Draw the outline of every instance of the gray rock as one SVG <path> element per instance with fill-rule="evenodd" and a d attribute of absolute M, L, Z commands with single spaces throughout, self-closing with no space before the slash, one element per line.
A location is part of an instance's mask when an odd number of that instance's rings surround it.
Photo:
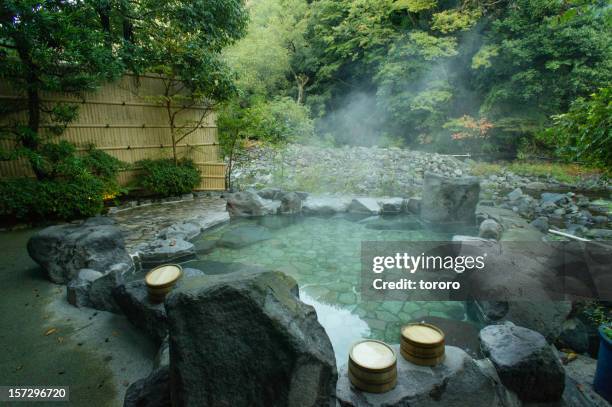
<path fill-rule="evenodd" d="M 216 240 L 206 240 L 202 239 L 193 243 L 194 245 L 194 249 L 195 253 L 200 254 L 207 254 L 212 252 L 216 248 L 217 242 Z"/>
<path fill-rule="evenodd" d="M 246 191 L 229 194 L 227 196 L 227 210 L 231 217 L 253 217 L 262 216 L 270 214 L 275 214 L 280 206 L 280 203 L 270 200 L 263 199 L 253 190 L 246 190 Z"/>
<path fill-rule="evenodd" d="M 171 389 L 173 403 L 183 406 L 224 405 L 233 406 L 317 406 L 332 405 L 337 375 L 333 350 L 328 337 L 317 320 L 316 313 L 311 306 L 301 303 L 291 291 L 296 281 L 278 272 L 250 273 L 237 272 L 227 275 L 192 279 L 189 283 L 171 293 L 166 302 L 170 332 L 170 361 L 172 382 Z"/>
<path fill-rule="evenodd" d="M 106 274 L 92 282 L 89 293 L 89 297 L 92 308 L 115 313 L 121 313 L 120 309 L 116 302 L 113 294 L 115 289 L 124 282 L 124 271 L 127 272 L 127 270 L 122 270 L 122 265 L 112 270 L 109 270 Z"/>
<path fill-rule="evenodd" d="M 295 192 L 290 192 L 282 195 L 281 201 L 280 212 L 283 214 L 296 214 L 301 212 L 302 208 L 302 197 Z"/>
<path fill-rule="evenodd" d="M 225 247 L 235 249 L 248 246 L 252 244 L 270 239 L 272 236 L 267 228 L 260 226 L 239 226 L 224 233 L 217 242 L 218 247 Z"/>
<path fill-rule="evenodd" d="M 146 244 L 138 248 L 139 255 L 142 267 L 146 269 L 152 268 L 162 264 L 175 263 L 179 263 L 194 257 L 195 253 L 194 245 L 191 243 L 182 239 L 176 238 L 174 239 L 158 239 L 148 244 Z"/>
<path fill-rule="evenodd" d="M 470 316 L 483 323 L 488 324 L 496 323 L 497 321 L 501 321 L 507 314 L 509 310 L 509 303 L 505 301 L 491 301 L 476 300 L 472 301 L 468 301 L 466 307 Z"/>
<path fill-rule="evenodd" d="M 381 208 L 378 202 L 375 198 L 354 198 L 348 207 L 348 211 L 352 213 L 359 213 L 375 215 L 381 213 Z"/>
<path fill-rule="evenodd" d="M 92 283 L 103 276 L 103 274 L 95 270 L 89 269 L 81 269 L 78 274 L 77 278 L 70 281 L 67 286 L 67 300 L 70 304 L 80 308 L 81 307 L 94 307 L 90 299 L 90 291 Z"/>
<path fill-rule="evenodd" d="M 541 195 L 541 199 L 542 203 L 547 203 L 562 204 L 569 203 L 569 199 L 568 198 L 565 194 L 553 193 L 542 193 Z"/>
<path fill-rule="evenodd" d="M 116 302 L 129 321 L 145 333 L 155 341 L 160 344 L 167 335 L 167 321 L 165 309 L 163 303 L 153 303 L 149 301 L 148 296 L 147 289 L 145 281 L 141 279 L 123 284 L 116 289 L 115 294 L 115 298 Z"/>
<path fill-rule="evenodd" d="M 557 340 L 561 347 L 571 349 L 578 353 L 587 353 L 589 350 L 589 334 L 588 329 L 580 319 L 576 318 L 572 318 L 567 320 L 563 323 L 562 330 Z"/>
<path fill-rule="evenodd" d="M 124 400 L 124 407 L 170 407 L 171 405 L 169 354 L 169 347 L 167 336 L 162 343 L 154 362 L 154 366 L 151 372 L 148 376 L 133 383 L 127 389 Z"/>
<path fill-rule="evenodd" d="M 534 330 L 542 334 L 546 338 L 549 343 L 552 343 L 557 339 L 563 328 L 563 324 L 571 313 L 572 305 L 570 301 L 511 301 L 509 304 L 509 310 L 505 317 L 509 321 L 521 326 Z"/>
<path fill-rule="evenodd" d="M 382 209 L 382 214 L 397 214 L 403 212 L 404 202 L 404 198 L 390 198 L 380 199 L 378 202 Z"/>
<path fill-rule="evenodd" d="M 475 212 L 480 190 L 479 180 L 477 177 L 451 178 L 439 176 L 431 173 L 426 173 L 424 179 L 423 195 L 420 214 L 422 219 L 428 222 L 436 224 L 453 223 L 463 223 L 470 224 L 475 222 Z"/>
<path fill-rule="evenodd" d="M 79 225 L 72 224 L 53 226 L 43 229 L 30 238 L 27 246 L 29 255 L 46 271 L 50 280 L 59 284 L 64 284 L 76 277 L 79 269 L 88 268 L 101 271 L 107 270 L 112 264 L 123 262 L 131 264 L 131 259 L 125 248 L 122 232 L 114 225 L 112 220 L 105 217 L 94 217 Z"/>
<path fill-rule="evenodd" d="M 124 407 L 170 407 L 172 404 L 170 394 L 170 367 L 166 365 L 155 369 L 146 377 L 131 384 L 127 389 L 124 400 Z"/>
<path fill-rule="evenodd" d="M 541 182 L 530 182 L 526 184 L 525 188 L 529 190 L 538 191 L 548 189 L 548 184 Z"/>
<path fill-rule="evenodd" d="M 532 330 L 510 324 L 501 325 L 491 325 L 482 329 L 479 336 L 483 353 L 491 360 L 502 382 L 507 388 L 516 393 L 523 402 L 545 402 L 561 400 L 565 385 L 565 371 L 550 346 L 542 335 Z"/>
<path fill-rule="evenodd" d="M 374 406 L 397 407 L 413 406 L 426 407 L 442 406 L 453 407 L 496 407 L 517 406 L 521 404 L 500 385 L 494 369 L 484 369 L 464 351 L 454 346 L 445 346 L 445 360 L 440 364 L 433 367 L 418 366 L 406 361 L 399 354 L 399 345 L 393 345 L 397 355 L 398 381 L 396 387 L 391 391 L 379 394 L 363 392 L 353 387 L 350 383 L 346 364 L 341 368 L 337 386 L 337 398 L 341 407 L 369 407 Z"/>
<path fill-rule="evenodd" d="M 516 201 L 522 197 L 523 195 L 523 193 L 521 189 L 519 188 L 517 188 L 511 192 L 507 195 L 507 198 L 511 201 Z"/>
<path fill-rule="evenodd" d="M 284 194 L 282 190 L 279 188 L 264 188 L 256 192 L 262 198 L 270 200 L 280 200 Z"/>
<path fill-rule="evenodd" d="M 534 227 L 543 233 L 548 233 L 549 226 L 548 219 L 547 217 L 541 216 L 540 216 L 530 223 L 530 225 Z"/>
<path fill-rule="evenodd" d="M 317 197 L 310 196 L 303 202 L 302 206 L 303 212 L 310 214 L 321 215 L 326 215 L 343 212 L 346 212 L 352 200 L 350 198 L 342 197 L 323 196 Z"/>
<path fill-rule="evenodd" d="M 421 210 L 421 204 L 422 200 L 419 198 L 410 198 L 405 201 L 405 207 L 407 212 L 417 215 L 419 215 Z"/>
<path fill-rule="evenodd" d="M 503 229 L 501 225 L 492 219 L 486 219 L 480 224 L 479 231 L 479 237 L 498 240 L 500 239 Z"/>
<path fill-rule="evenodd" d="M 149 301 L 146 284 L 142 275 L 140 279 L 133 280 L 118 286 L 114 292 L 114 297 L 118 305 L 129 321 L 159 344 L 167 337 L 168 333 L 166 311 L 163 303 L 153 303 Z M 201 277 L 205 274 L 199 270 L 191 268 L 183 268 L 183 275 L 176 285 L 174 291 L 180 287 L 191 278 Z"/>
<path fill-rule="evenodd" d="M 202 230 L 200 225 L 194 222 L 180 222 L 182 223 L 175 224 L 165 229 L 158 234 L 158 237 L 162 239 L 175 239 L 190 240 L 196 237 L 200 234 Z"/>

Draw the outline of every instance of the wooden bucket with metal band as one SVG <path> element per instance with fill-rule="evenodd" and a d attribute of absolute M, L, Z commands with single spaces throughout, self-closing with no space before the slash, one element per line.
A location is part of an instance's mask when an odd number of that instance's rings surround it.
<path fill-rule="evenodd" d="M 445 352 L 445 337 L 442 330 L 430 324 L 424 323 L 414 323 L 402 327 L 401 332 L 400 353 L 408 361 L 418 365 L 427 366 L 435 366 L 444 360 Z"/>
<path fill-rule="evenodd" d="M 169 264 L 166 265 L 162 265 L 155 268 L 148 272 L 145 277 L 145 281 L 147 286 L 149 300 L 154 303 L 159 303 L 163 302 L 166 296 L 172 289 L 183 273 L 181 265 Z"/>
<path fill-rule="evenodd" d="M 363 340 L 354 344 L 351 348 L 349 353 L 348 372 L 349 379 L 354 386 L 362 391 L 374 393 L 383 393 L 391 390 L 396 386 L 397 380 L 397 361 L 396 354 L 390 346 L 383 342 L 375 340 Z"/>

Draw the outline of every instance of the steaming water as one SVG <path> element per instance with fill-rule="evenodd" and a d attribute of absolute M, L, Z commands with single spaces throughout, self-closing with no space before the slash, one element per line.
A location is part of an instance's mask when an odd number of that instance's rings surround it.
<path fill-rule="evenodd" d="M 399 343 L 400 329 L 402 324 L 428 316 L 456 320 L 466 320 L 465 303 L 456 301 L 436 302 L 361 301 L 359 290 L 361 266 L 360 251 L 362 241 L 428 241 L 449 240 L 453 234 L 420 229 L 416 230 L 406 230 L 407 226 L 414 225 L 415 219 L 405 215 L 395 216 L 390 219 L 372 218 L 358 221 L 345 214 L 329 218 L 305 217 L 292 220 L 284 217 L 268 217 L 257 220 L 244 220 L 233 222 L 204 234 L 195 243 L 196 247 L 218 239 L 230 230 L 241 231 L 246 226 L 260 225 L 266 228 L 271 238 L 239 249 L 217 248 L 205 255 L 199 255 L 197 260 L 186 262 L 183 266 L 198 268 L 207 272 L 223 272 L 216 261 L 228 265 L 228 271 L 234 270 L 237 263 L 281 271 L 294 278 L 299 283 L 301 300 L 315 307 L 320 322 L 330 337 L 339 367 L 346 362 L 349 348 L 352 343 L 361 338 L 371 338 L 383 340 L 389 343 Z M 379 229 L 382 221 L 383 230 L 372 229 L 373 224 Z"/>

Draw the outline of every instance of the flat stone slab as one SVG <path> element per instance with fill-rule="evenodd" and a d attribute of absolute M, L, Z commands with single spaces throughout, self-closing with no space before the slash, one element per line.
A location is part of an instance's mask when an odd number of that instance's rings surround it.
<path fill-rule="evenodd" d="M 302 203 L 302 211 L 309 214 L 332 214 L 342 212 L 347 212 L 352 199 L 347 197 L 331 197 L 322 196 L 316 197 L 310 196 Z"/>
<path fill-rule="evenodd" d="M 378 394 L 363 392 L 353 387 L 348 377 L 347 364 L 340 369 L 336 392 L 336 396 L 341 407 L 371 407 L 375 406 L 396 407 L 412 406 L 425 407 L 441 406 L 450 407 L 496 407 L 519 405 L 508 403 L 512 396 L 490 376 L 490 372 L 484 372 L 476 361 L 469 356 L 465 351 L 453 346 L 445 346 L 445 360 L 439 365 L 432 367 L 419 366 L 405 360 L 399 353 L 399 345 L 392 345 L 397 355 L 398 381 L 394 389 L 386 393 Z"/>
<path fill-rule="evenodd" d="M 184 261 L 195 256 L 195 250 L 193 244 L 185 240 L 176 238 L 177 239 L 159 239 L 147 244 L 141 245 L 138 249 L 140 261 L 143 268 L 152 268 L 162 264 L 183 262 Z"/>
<path fill-rule="evenodd" d="M 348 207 L 348 212 L 359 213 L 363 213 L 375 215 L 381 213 L 381 207 L 379 204 L 377 199 L 373 198 L 356 198 L 352 200 Z"/>

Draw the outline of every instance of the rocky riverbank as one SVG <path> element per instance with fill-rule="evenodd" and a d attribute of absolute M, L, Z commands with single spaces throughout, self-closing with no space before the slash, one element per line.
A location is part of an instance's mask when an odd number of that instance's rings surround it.
<path fill-rule="evenodd" d="M 370 196 L 404 196 L 414 194 L 420 195 L 424 173 L 431 172 L 444 176 L 457 177 L 468 175 L 479 175 L 482 179 L 481 186 L 492 198 L 517 188 L 535 191 L 589 191 L 597 193 L 611 193 L 612 188 L 604 178 L 595 175 L 569 183 L 550 176 L 529 176 L 521 175 L 503 167 L 498 168 L 495 174 L 483 174 L 474 161 L 467 158 L 397 148 L 353 147 L 329 148 L 291 144 L 282 148 L 263 146 L 251 147 L 236 160 L 232 174 L 232 185 L 234 189 L 241 190 L 252 187 L 257 189 L 268 186 L 274 186 L 289 190 L 304 190 L 313 193 L 330 193 L 363 194 Z"/>
<path fill-rule="evenodd" d="M 282 149 L 262 146 L 252 147 L 236 161 L 232 174 L 232 188 L 236 190 L 272 188 L 279 188 L 289 191 L 307 191 L 313 194 L 328 194 L 356 196 L 413 198 L 422 196 L 424 174 L 428 172 L 447 177 L 458 178 L 473 175 L 477 166 L 473 161 L 450 156 L 396 148 L 358 147 L 326 148 L 291 144 Z M 610 199 L 612 188 L 604 178 L 595 176 L 583 179 L 572 184 L 549 177 L 519 175 L 502 168 L 498 174 L 480 175 L 480 199 L 483 205 L 495 206 L 511 210 L 526 219 L 543 233 L 552 228 L 574 235 L 598 240 L 612 240 L 612 203 Z"/>

